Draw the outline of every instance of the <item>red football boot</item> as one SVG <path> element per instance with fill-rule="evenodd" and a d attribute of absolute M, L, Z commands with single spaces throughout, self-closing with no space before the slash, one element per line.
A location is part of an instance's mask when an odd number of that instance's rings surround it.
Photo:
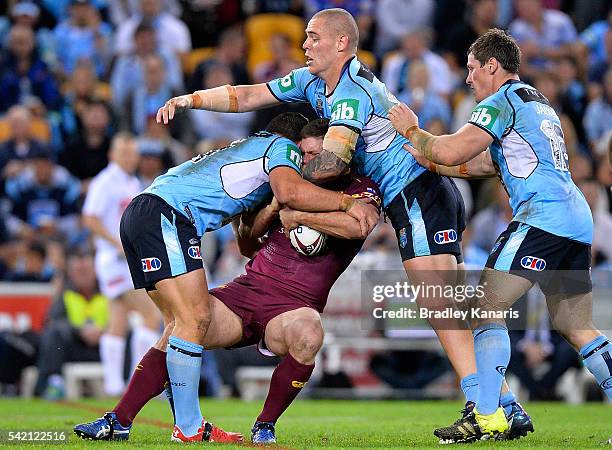
<path fill-rule="evenodd" d="M 227 432 L 217 427 L 203 419 L 202 425 L 194 436 L 185 436 L 180 428 L 175 424 L 171 439 L 172 441 L 181 442 L 197 442 L 202 441 L 224 443 L 239 443 L 243 442 L 243 437 L 241 433 Z"/>

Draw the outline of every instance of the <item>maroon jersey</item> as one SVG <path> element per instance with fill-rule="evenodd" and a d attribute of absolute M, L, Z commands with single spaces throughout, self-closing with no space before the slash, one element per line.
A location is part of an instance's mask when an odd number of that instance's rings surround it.
<path fill-rule="evenodd" d="M 285 235 L 282 225 L 278 222 L 274 224 L 268 233 L 268 238 L 258 253 L 246 266 L 246 274 L 234 279 L 235 283 L 253 286 L 258 285 L 270 296 L 288 297 L 304 302 L 320 312 L 323 311 L 331 287 L 348 266 L 363 245 L 364 240 L 351 240 L 328 237 L 326 250 L 318 256 L 303 256 L 295 250 Z M 372 204 L 380 210 L 381 202 L 381 194 L 376 184 L 367 177 L 351 176 L 337 184 L 325 186 L 326 188 L 343 192 L 357 198 L 370 198 Z"/>

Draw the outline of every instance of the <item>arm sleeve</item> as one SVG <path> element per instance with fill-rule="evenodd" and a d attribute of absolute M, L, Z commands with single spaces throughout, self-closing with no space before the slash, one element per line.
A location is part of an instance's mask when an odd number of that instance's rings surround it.
<path fill-rule="evenodd" d="M 271 146 L 267 153 L 267 173 L 277 167 L 285 166 L 295 169 L 301 176 L 302 154 L 298 147 L 291 141 L 287 139 L 277 139 Z"/>
<path fill-rule="evenodd" d="M 508 127 L 512 125 L 513 115 L 513 111 L 512 107 L 502 91 L 498 91 L 478 104 L 474 109 L 468 122 L 482 129 L 492 136 L 493 139 L 499 141 Z"/>
<path fill-rule="evenodd" d="M 345 192 L 347 194 L 355 198 L 370 199 L 372 205 L 376 207 L 379 213 L 381 212 L 382 200 L 382 195 L 377 185 L 369 178 L 360 176 L 360 177 L 354 179 L 352 183 L 348 187 Z"/>
<path fill-rule="evenodd" d="M 303 102 L 307 101 L 306 92 L 306 85 L 315 77 L 310 74 L 307 68 L 303 67 L 292 71 L 284 77 L 271 80 L 267 84 L 269 90 L 280 102 Z"/>

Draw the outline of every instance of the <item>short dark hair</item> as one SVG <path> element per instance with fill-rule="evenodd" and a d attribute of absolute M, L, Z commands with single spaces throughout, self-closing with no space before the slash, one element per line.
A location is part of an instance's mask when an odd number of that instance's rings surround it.
<path fill-rule="evenodd" d="M 329 119 L 322 118 L 318 118 L 310 121 L 302 128 L 301 133 L 301 138 L 316 137 L 324 137 L 329 127 Z"/>
<path fill-rule="evenodd" d="M 302 114 L 295 112 L 285 112 L 274 117 L 268 124 L 266 128 L 266 131 L 283 136 L 297 143 L 302 138 L 300 133 L 303 127 L 307 124 L 308 120 Z"/>
<path fill-rule="evenodd" d="M 475 59 L 479 61 L 482 67 L 490 58 L 495 58 L 505 71 L 515 74 L 519 73 L 521 54 L 520 49 L 515 39 L 505 31 L 497 28 L 492 28 L 473 42 L 469 48 L 468 53 L 472 53 Z"/>

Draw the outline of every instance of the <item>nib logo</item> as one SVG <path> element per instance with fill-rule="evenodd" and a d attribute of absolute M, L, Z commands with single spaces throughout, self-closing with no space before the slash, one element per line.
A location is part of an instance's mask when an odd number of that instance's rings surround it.
<path fill-rule="evenodd" d="M 504 366 L 497 366 L 495 370 L 503 376 L 505 376 L 505 375 L 507 368 Z"/>
<path fill-rule="evenodd" d="M 305 386 L 306 382 L 295 381 L 295 380 L 291 382 L 292 387 L 299 389 L 303 388 Z"/>

